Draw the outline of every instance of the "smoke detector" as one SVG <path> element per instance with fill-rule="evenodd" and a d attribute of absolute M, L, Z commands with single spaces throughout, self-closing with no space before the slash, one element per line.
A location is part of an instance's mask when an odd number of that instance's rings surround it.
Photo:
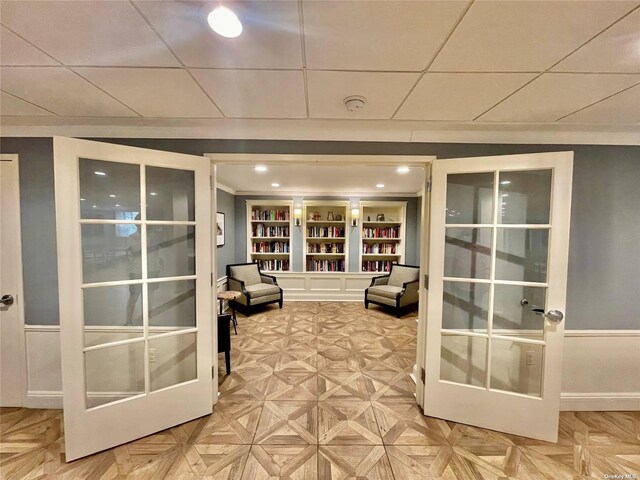
<path fill-rule="evenodd" d="M 353 96 L 349 96 L 344 99 L 344 103 L 348 111 L 355 112 L 363 109 L 367 100 L 365 97 L 355 95 Z"/>

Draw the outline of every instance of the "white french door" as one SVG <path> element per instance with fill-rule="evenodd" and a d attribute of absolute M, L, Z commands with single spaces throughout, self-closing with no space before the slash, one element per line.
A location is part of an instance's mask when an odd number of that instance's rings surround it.
<path fill-rule="evenodd" d="M 211 297 L 211 233 L 209 161 L 205 158 L 74 139 L 55 137 L 54 144 L 59 291 L 66 459 L 70 461 L 153 433 L 212 412 L 211 381 L 212 366 L 211 339 L 212 308 Z"/>
<path fill-rule="evenodd" d="M 433 163 L 431 205 L 424 408 L 425 415 L 553 442 L 557 442 L 567 273 L 573 152 L 560 152 L 509 156 L 437 160 Z"/>

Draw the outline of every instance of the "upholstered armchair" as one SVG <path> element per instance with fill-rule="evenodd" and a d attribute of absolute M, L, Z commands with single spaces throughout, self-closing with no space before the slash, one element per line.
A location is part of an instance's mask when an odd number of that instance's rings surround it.
<path fill-rule="evenodd" d="M 419 276 L 419 267 L 409 265 L 393 264 L 388 275 L 378 276 L 373 278 L 370 285 L 365 291 L 365 296 L 364 303 L 366 309 L 372 303 L 384 306 L 394 307 L 396 312 L 396 316 L 400 318 L 404 309 L 418 304 Z"/>
<path fill-rule="evenodd" d="M 260 272 L 259 267 L 256 263 L 239 264 L 227 265 L 226 269 L 227 273 L 228 289 L 242 293 L 237 299 L 230 302 L 234 308 L 237 307 L 241 310 L 248 311 L 253 307 L 259 305 L 265 305 L 277 302 L 281 309 L 283 304 L 283 291 L 278 285 L 275 277 L 270 275 L 265 275 Z"/>

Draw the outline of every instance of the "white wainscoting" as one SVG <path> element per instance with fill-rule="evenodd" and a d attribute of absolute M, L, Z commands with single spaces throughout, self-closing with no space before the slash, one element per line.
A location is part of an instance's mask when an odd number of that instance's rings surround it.
<path fill-rule="evenodd" d="M 595 411 L 604 410 L 640 410 L 640 330 L 626 331 L 578 331 L 574 330 L 565 332 L 565 339 L 561 409 L 566 411 L 577 410 Z M 31 408 L 62 408 L 59 326 L 26 326 L 25 330 L 28 379 L 28 391 L 25 406 Z M 327 285 L 323 282 L 312 284 L 316 287 L 333 287 L 330 279 Z M 113 363 L 107 366 L 112 374 L 118 372 L 118 366 Z M 351 288 L 356 288 L 359 284 L 355 283 Z"/>
<path fill-rule="evenodd" d="M 333 273 L 324 272 L 310 273 L 281 272 L 273 274 L 282 288 L 285 301 L 364 301 L 364 290 L 371 284 L 371 278 L 383 273 L 343 273 L 339 272 Z"/>

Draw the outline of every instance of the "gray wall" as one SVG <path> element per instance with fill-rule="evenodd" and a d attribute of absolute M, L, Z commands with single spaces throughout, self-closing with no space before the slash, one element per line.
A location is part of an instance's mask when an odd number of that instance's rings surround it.
<path fill-rule="evenodd" d="M 223 278 L 226 274 L 226 265 L 235 263 L 236 253 L 236 229 L 235 196 L 217 188 L 217 211 L 225 214 L 225 245 L 217 248 L 217 278 Z"/>
<path fill-rule="evenodd" d="M 639 295 L 640 259 L 640 147 L 626 146 L 452 144 L 422 143 L 285 141 L 239 140 L 145 139 L 100 139 L 109 142 L 192 154 L 213 153 L 266 153 L 435 155 L 440 158 L 448 158 L 571 150 L 575 152 L 567 310 L 567 329 L 640 329 L 640 316 L 635 304 Z M 28 324 L 58 324 L 54 207 L 51 139 L 24 138 L 16 139 L 2 138 L 0 148 L 3 153 L 18 153 L 21 159 L 21 196 L 26 318 Z M 236 232 L 243 239 L 242 225 Z"/>

